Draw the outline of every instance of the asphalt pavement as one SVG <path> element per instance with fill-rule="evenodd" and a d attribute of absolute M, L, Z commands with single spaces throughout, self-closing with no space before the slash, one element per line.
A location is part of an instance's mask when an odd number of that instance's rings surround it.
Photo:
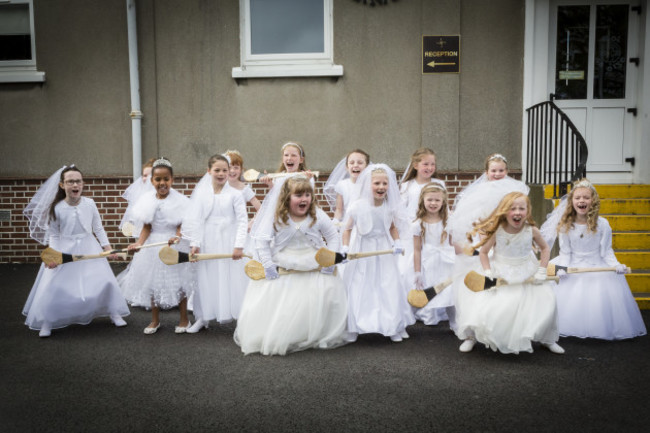
<path fill-rule="evenodd" d="M 235 324 L 215 325 L 199 333 L 176 335 L 173 331 L 178 319 L 177 309 L 162 313 L 162 326 L 155 335 L 144 335 L 142 330 L 150 321 L 150 312 L 133 308 L 126 328 L 115 328 L 108 318 L 95 319 L 90 325 L 54 330 L 50 338 L 43 339 L 25 326 L 22 309 L 39 268 L 35 265 L 0 264 L 2 326 L 0 334 L 0 432 L 325 432 L 638 432 L 650 429 L 649 375 L 650 338 L 646 336 L 627 341 L 610 342 L 589 339 L 561 338 L 566 355 L 556 355 L 537 345 L 533 354 L 505 355 L 477 346 L 470 354 L 459 353 L 459 341 L 445 324 L 431 327 L 420 324 L 407 328 L 411 338 L 398 344 L 377 335 L 361 335 L 357 342 L 334 350 L 311 350 L 283 356 L 243 355 L 232 339 Z M 650 325 L 650 312 L 643 311 L 646 326 Z"/>

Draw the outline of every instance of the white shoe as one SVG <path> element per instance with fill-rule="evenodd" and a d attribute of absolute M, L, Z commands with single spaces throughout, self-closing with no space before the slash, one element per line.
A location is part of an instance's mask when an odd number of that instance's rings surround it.
<path fill-rule="evenodd" d="M 402 342 L 403 340 L 402 336 L 400 334 L 397 334 L 390 336 L 391 341 L 396 342 Z"/>
<path fill-rule="evenodd" d="M 565 351 L 560 345 L 556 343 L 551 343 L 553 344 L 544 344 L 544 346 L 548 348 L 552 353 L 557 354 L 563 354 L 566 352 Z"/>
<path fill-rule="evenodd" d="M 117 315 L 112 315 L 110 318 L 116 327 L 123 327 L 127 325 L 127 323 L 121 316 Z"/>
<path fill-rule="evenodd" d="M 155 334 L 160 326 L 160 322 L 157 326 L 153 327 L 146 327 L 144 330 L 144 334 L 151 335 L 151 334 Z"/>
<path fill-rule="evenodd" d="M 188 319 L 188 324 L 185 326 L 177 326 L 176 325 L 174 333 L 179 334 L 186 333 L 188 329 L 189 328 L 193 325 L 191 323 Z"/>
<path fill-rule="evenodd" d="M 197 333 L 203 328 L 208 328 L 208 322 L 204 322 L 202 319 L 198 319 L 195 323 L 187 328 L 185 332 L 190 334 Z"/>
<path fill-rule="evenodd" d="M 408 339 L 410 337 L 406 330 L 405 329 L 400 332 L 400 336 L 404 339 Z"/>
<path fill-rule="evenodd" d="M 459 348 L 460 352 L 466 353 L 472 351 L 472 350 L 476 343 L 476 340 L 472 339 L 465 339 Z"/>
<path fill-rule="evenodd" d="M 355 333 L 349 332 L 346 338 L 346 340 L 348 343 L 352 343 L 356 342 L 358 337 L 358 333 Z"/>
<path fill-rule="evenodd" d="M 43 324 L 40 331 L 39 332 L 39 337 L 45 338 L 43 337 L 49 337 L 51 334 L 51 328 L 49 324 L 45 323 L 43 323 Z"/>

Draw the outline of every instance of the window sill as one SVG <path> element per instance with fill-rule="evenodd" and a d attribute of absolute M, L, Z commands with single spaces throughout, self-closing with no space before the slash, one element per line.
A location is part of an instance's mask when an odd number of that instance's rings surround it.
<path fill-rule="evenodd" d="M 45 72 L 25 70 L 21 70 L 5 71 L 0 70 L 0 83 L 18 83 L 41 82 L 45 82 Z"/>
<path fill-rule="evenodd" d="M 236 67 L 232 68 L 232 78 L 258 78 L 289 77 L 313 77 L 320 76 L 339 77 L 343 75 L 343 66 L 339 65 L 259 65 L 251 66 Z"/>

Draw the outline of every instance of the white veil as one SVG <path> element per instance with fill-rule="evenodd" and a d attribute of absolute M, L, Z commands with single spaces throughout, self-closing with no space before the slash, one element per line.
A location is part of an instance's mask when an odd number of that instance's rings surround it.
<path fill-rule="evenodd" d="M 323 188 L 323 193 L 331 209 L 333 212 L 336 206 L 336 201 L 337 193 L 335 189 L 339 181 L 346 179 L 350 177 L 349 173 L 347 170 L 347 156 L 340 160 L 339 162 L 333 170 Z"/>
<path fill-rule="evenodd" d="M 554 244 L 557 237 L 557 230 L 560 220 L 566 209 L 568 201 L 567 198 L 567 194 L 561 198 L 560 203 L 556 206 L 554 210 L 548 214 L 545 221 L 540 228 L 541 235 L 547 243 L 550 249 L 552 249 Z"/>
<path fill-rule="evenodd" d="M 23 211 L 23 213 L 29 221 L 30 237 L 43 245 L 47 245 L 47 232 L 49 228 L 49 222 L 50 218 L 49 214 L 50 208 L 56 196 L 59 186 L 61 172 L 68 166 L 63 166 L 51 175 L 39 188 Z M 70 167 L 74 167 L 73 163 Z"/>

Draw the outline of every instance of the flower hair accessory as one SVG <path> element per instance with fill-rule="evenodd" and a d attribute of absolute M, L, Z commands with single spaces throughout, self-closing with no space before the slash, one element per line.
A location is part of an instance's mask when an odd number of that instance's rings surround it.
<path fill-rule="evenodd" d="M 489 157 L 488 161 L 492 161 L 498 159 L 502 160 L 507 163 L 507 161 L 506 157 L 501 154 L 497 153 Z"/>
<path fill-rule="evenodd" d="M 304 152 L 301 146 L 297 143 L 293 142 L 287 142 L 282 146 L 281 150 L 284 151 L 286 147 L 291 146 L 297 147 L 299 149 L 301 158 L 302 157 L 304 157 Z"/>
<path fill-rule="evenodd" d="M 162 157 L 153 162 L 155 163 L 151 166 L 154 168 L 160 166 L 165 166 L 171 168 L 172 166 L 171 162 L 167 159 L 163 157 Z"/>

